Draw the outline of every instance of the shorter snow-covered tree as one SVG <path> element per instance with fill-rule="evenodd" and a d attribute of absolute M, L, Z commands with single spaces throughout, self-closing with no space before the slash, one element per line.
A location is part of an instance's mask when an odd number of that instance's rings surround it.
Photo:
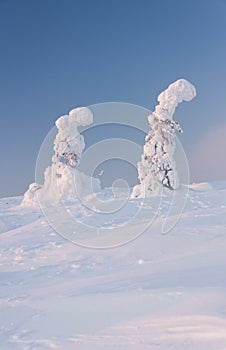
<path fill-rule="evenodd" d="M 162 189 L 164 187 L 175 190 L 179 187 L 179 181 L 176 166 L 174 159 L 174 155 L 176 143 L 175 134 L 177 132 L 183 132 L 178 122 L 174 121 L 172 118 L 178 104 L 183 101 L 190 101 L 195 97 L 196 93 L 194 86 L 184 79 L 181 79 L 169 85 L 169 87 L 158 96 L 158 101 L 159 103 L 152 114 L 147 117 L 150 125 L 150 130 L 145 139 L 145 143 L 141 160 L 138 164 L 138 178 L 141 183 L 133 187 L 132 198 L 142 197 L 143 198 L 159 193 Z"/>
<path fill-rule="evenodd" d="M 36 192 L 40 201 L 57 201 L 63 199 L 70 200 L 76 198 L 76 191 L 75 187 L 76 177 L 76 168 L 80 161 L 85 146 L 84 137 L 78 132 L 78 127 L 88 125 L 93 122 L 93 116 L 91 111 L 85 107 L 77 108 L 70 111 L 68 115 L 62 116 L 56 120 L 56 125 L 58 132 L 54 141 L 54 154 L 52 158 L 52 165 L 45 170 L 44 177 L 44 184 L 40 185 L 35 183 L 31 184 L 28 189 L 23 198 L 22 205 L 33 205 L 36 201 Z M 83 177 L 78 175 L 78 182 L 83 181 Z"/>

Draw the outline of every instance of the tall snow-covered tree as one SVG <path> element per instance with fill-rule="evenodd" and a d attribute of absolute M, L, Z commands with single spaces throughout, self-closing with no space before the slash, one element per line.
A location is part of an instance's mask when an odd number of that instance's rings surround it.
<path fill-rule="evenodd" d="M 158 104 L 155 108 L 154 112 L 147 117 L 150 125 L 150 130 L 146 137 L 141 160 L 138 164 L 138 178 L 141 183 L 133 187 L 132 198 L 142 197 L 143 198 L 160 192 L 163 187 L 166 187 L 173 190 L 179 188 L 179 181 L 176 166 L 174 159 L 174 153 L 176 144 L 175 133 L 178 132 L 183 132 L 178 122 L 174 121 L 172 118 L 178 104 L 183 101 L 190 101 L 195 97 L 196 91 L 193 85 L 184 79 L 180 79 L 169 85 L 167 89 L 158 96 Z"/>

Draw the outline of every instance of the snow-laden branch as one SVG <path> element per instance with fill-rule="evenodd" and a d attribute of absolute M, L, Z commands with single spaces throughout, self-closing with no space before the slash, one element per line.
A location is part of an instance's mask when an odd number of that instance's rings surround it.
<path fill-rule="evenodd" d="M 162 92 L 158 97 L 158 101 L 159 103 L 155 108 L 155 110 L 153 114 L 159 119 L 172 119 L 172 117 L 175 112 L 175 110 L 179 103 L 183 101 L 191 101 L 196 95 L 196 89 L 191 83 L 184 79 L 180 79 L 169 85 L 167 89 Z"/>

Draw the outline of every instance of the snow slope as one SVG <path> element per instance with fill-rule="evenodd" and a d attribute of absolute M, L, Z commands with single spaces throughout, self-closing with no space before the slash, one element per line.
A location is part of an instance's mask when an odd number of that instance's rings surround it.
<path fill-rule="evenodd" d="M 161 234 L 160 229 L 167 210 L 167 198 L 165 198 L 158 217 L 147 231 L 134 241 L 119 248 L 104 250 L 82 248 L 64 239 L 50 228 L 39 210 L 18 207 L 21 198 L 13 198 L 1 199 L 0 233 L 0 349 L 30 350 L 47 349 L 74 350 L 113 349 L 120 350 L 173 349 L 226 350 L 226 183 L 193 185 L 190 186 L 187 204 L 180 220 L 172 231 L 165 235 Z M 133 206 L 137 205 L 134 199 Z"/>

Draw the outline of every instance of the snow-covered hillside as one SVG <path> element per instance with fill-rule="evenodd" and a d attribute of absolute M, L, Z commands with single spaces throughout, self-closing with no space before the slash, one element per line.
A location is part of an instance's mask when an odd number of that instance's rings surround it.
<path fill-rule="evenodd" d="M 164 197 L 158 217 L 146 232 L 132 242 L 118 248 L 103 250 L 82 248 L 64 239 L 50 228 L 39 210 L 18 207 L 22 198 L 9 198 L 0 200 L 1 215 L 0 220 L 0 283 L 0 350 L 35 350 L 39 349 L 82 350 L 119 350 L 130 349 L 135 350 L 158 349 L 221 350 L 226 349 L 226 182 L 215 184 L 202 184 L 190 186 L 186 207 L 179 221 L 172 231 L 165 235 L 161 234 L 161 226 L 168 208 L 168 198 Z M 133 206 L 137 206 L 138 200 L 130 200 Z"/>

